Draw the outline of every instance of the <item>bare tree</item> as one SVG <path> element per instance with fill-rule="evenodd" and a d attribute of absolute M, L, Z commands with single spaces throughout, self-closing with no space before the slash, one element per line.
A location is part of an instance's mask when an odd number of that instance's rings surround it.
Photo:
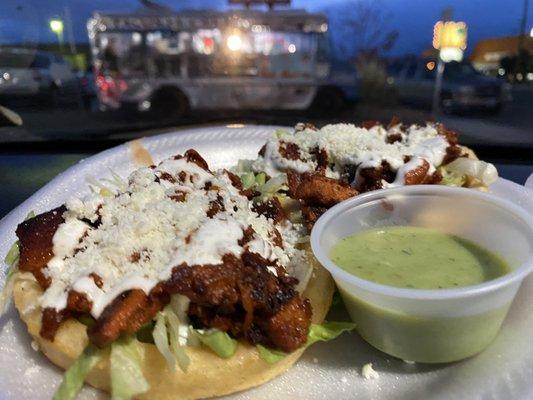
<path fill-rule="evenodd" d="M 376 103 L 381 105 L 394 103 L 394 97 L 391 92 L 391 87 L 387 82 L 386 63 L 382 56 L 393 47 L 398 37 L 398 32 L 390 27 L 391 14 L 384 10 L 381 0 L 355 0 L 346 2 L 336 6 L 331 6 L 328 10 L 332 36 L 332 46 L 339 60 L 348 61 L 356 70 L 359 83 L 360 97 L 365 103 Z"/>
<path fill-rule="evenodd" d="M 389 28 L 390 13 L 384 11 L 382 2 L 378 0 L 358 0 L 347 2 L 329 9 L 330 22 L 335 25 L 335 31 L 333 39 L 333 44 L 338 54 L 345 58 L 354 58 L 361 55 L 377 55 L 390 50 L 394 45 L 398 37 L 398 31 Z"/>

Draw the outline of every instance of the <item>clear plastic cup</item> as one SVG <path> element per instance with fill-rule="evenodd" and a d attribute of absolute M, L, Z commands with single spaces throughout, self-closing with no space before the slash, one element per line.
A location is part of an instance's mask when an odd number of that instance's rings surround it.
<path fill-rule="evenodd" d="M 533 270 L 533 216 L 513 203 L 477 190 L 433 185 L 417 185 L 381 190 L 357 196 L 341 203 L 327 211 L 316 223 L 311 233 L 311 246 L 316 257 L 332 275 L 361 336 L 372 345 L 386 353 L 405 360 L 430 363 L 450 362 L 469 357 L 483 350 L 496 336 L 522 281 Z M 332 246 L 345 237 L 363 230 L 383 226 L 402 226 L 406 225 L 433 229 L 457 235 L 477 243 L 501 255 L 511 267 L 511 272 L 496 279 L 477 285 L 458 288 L 431 290 L 398 288 L 371 282 L 357 277 L 336 266 L 329 257 Z"/>

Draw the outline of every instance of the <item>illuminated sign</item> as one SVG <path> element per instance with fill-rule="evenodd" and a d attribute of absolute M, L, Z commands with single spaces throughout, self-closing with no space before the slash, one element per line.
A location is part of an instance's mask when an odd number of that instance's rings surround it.
<path fill-rule="evenodd" d="M 462 22 L 447 21 L 447 22 L 439 21 L 434 25 L 433 46 L 435 49 L 454 48 L 463 50 L 466 48 L 467 34 L 467 28 L 466 23 Z"/>
<path fill-rule="evenodd" d="M 454 61 L 461 62 L 463 59 L 464 53 L 462 49 L 454 47 L 444 47 L 440 49 L 439 55 L 441 59 L 445 62 L 449 62 Z"/>

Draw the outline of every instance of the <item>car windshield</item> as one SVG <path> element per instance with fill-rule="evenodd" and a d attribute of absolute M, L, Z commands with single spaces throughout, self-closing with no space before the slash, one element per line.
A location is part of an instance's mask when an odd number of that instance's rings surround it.
<path fill-rule="evenodd" d="M 460 134 L 460 142 L 473 148 L 482 157 L 501 164 L 501 172 L 510 165 L 517 182 L 524 183 L 533 164 L 533 49 L 533 7 L 524 0 L 473 2 L 455 0 L 431 2 L 408 0 L 271 0 L 204 0 L 195 2 L 175 0 L 113 0 L 75 1 L 3 0 L 0 24 L 0 183 L 14 192 L 0 211 L 0 216 L 69 165 L 81 159 L 129 140 L 195 127 L 235 124 L 293 126 L 300 121 L 322 126 L 339 121 L 358 124 L 373 119 L 387 124 L 394 116 L 403 122 L 423 124 L 427 121 L 439 121 Z M 15 176 L 24 172 L 26 177 L 23 185 Z"/>

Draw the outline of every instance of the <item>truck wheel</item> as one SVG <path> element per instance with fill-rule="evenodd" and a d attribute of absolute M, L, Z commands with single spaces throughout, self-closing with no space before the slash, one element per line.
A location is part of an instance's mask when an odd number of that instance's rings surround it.
<path fill-rule="evenodd" d="M 179 89 L 172 87 L 164 87 L 156 91 L 152 97 L 150 109 L 157 117 L 164 118 L 179 118 L 185 116 L 189 111 L 189 103 L 187 97 Z"/>
<path fill-rule="evenodd" d="M 335 113 L 339 112 L 343 110 L 346 104 L 344 96 L 342 92 L 338 88 L 332 87 L 326 87 L 318 90 L 318 91 L 309 110 L 313 113 L 322 115 L 327 114 Z"/>

